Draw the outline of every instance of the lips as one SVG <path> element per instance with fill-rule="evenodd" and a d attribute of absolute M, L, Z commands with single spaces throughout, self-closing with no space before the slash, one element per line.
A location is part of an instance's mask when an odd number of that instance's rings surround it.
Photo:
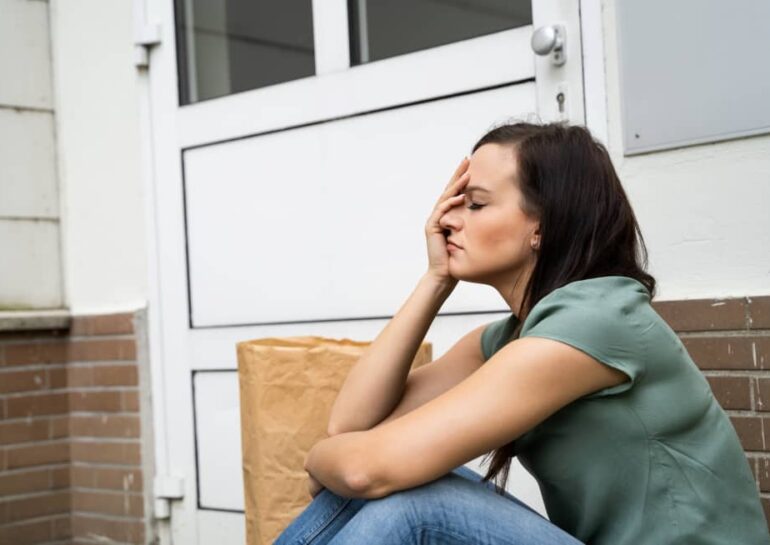
<path fill-rule="evenodd" d="M 457 247 L 458 248 L 462 248 L 462 246 L 461 246 L 455 242 L 450 239 L 446 241 L 448 242 L 447 243 L 451 244 Z"/>

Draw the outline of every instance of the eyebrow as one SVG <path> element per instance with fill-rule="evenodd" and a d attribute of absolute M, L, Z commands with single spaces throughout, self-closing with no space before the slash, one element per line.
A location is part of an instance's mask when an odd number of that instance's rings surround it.
<path fill-rule="evenodd" d="M 464 187 L 464 192 L 469 193 L 475 191 L 479 191 L 487 193 L 492 193 L 489 190 L 479 186 L 472 185 Z"/>

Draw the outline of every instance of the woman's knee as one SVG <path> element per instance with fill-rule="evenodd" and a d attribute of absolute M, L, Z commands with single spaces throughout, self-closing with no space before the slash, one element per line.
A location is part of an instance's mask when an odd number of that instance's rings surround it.
<path fill-rule="evenodd" d="M 372 517 L 384 521 L 390 521 L 415 526 L 430 518 L 430 512 L 443 504 L 442 499 L 451 499 L 456 492 L 462 478 L 455 475 L 449 474 L 430 482 L 416 487 L 398 491 L 384 497 L 368 501 L 358 514 L 359 517 Z"/>

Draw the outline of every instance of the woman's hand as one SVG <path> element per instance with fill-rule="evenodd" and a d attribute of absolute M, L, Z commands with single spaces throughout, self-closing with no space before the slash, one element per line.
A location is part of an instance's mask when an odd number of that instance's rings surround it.
<path fill-rule="evenodd" d="M 318 481 L 308 472 L 309 479 L 308 484 L 308 492 L 313 498 L 324 489 L 324 486 Z"/>
<path fill-rule="evenodd" d="M 456 284 L 457 280 L 450 276 L 448 269 L 449 256 L 444 228 L 440 226 L 439 222 L 443 215 L 451 208 L 463 202 L 464 194 L 458 194 L 469 179 L 469 158 L 463 158 L 437 202 L 425 228 L 429 262 L 428 273 L 441 282 L 451 284 Z"/>

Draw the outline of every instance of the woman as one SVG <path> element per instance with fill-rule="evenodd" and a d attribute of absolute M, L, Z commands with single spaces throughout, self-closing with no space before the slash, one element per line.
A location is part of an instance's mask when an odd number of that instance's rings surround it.
<path fill-rule="evenodd" d="M 734 429 L 675 333 L 650 306 L 656 280 L 646 272 L 646 250 L 635 216 L 605 148 L 582 127 L 520 123 L 497 127 L 482 137 L 453 174 L 426 225 L 429 266 L 414 292 L 349 373 L 332 409 L 328 437 L 313 446 L 305 462 L 314 499 L 274 543 L 332 544 L 477 543 L 483 544 L 696 545 L 734 544 L 768 545 L 770 538 L 754 479 Z M 459 280 L 494 286 L 511 310 L 511 315 L 471 331 L 439 359 L 410 372 L 410 364 L 434 317 Z M 503 490 L 514 454 L 539 483 L 549 521 Z M 485 478 L 461 466 L 485 452 L 494 455 Z M 502 485 L 488 482 L 502 472 Z"/>

